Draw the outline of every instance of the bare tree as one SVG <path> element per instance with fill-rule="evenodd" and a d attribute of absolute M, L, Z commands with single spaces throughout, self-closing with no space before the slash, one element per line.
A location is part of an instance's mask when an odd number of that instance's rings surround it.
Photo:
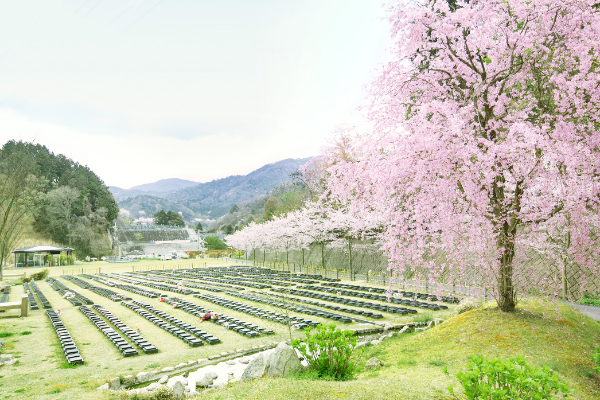
<path fill-rule="evenodd" d="M 3 266 L 10 253 L 10 251 L 19 241 L 27 223 L 27 215 L 32 210 L 35 199 L 39 192 L 38 184 L 39 182 L 35 177 L 30 174 L 31 168 L 31 164 L 24 159 L 14 156 L 10 156 L 0 159 L 0 279 L 2 275 Z"/>

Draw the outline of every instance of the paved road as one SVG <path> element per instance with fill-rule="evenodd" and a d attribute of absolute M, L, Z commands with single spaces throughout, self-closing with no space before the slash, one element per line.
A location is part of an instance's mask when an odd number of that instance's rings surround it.
<path fill-rule="evenodd" d="M 566 304 L 572 307 L 579 309 L 579 311 L 597 321 L 600 321 L 600 307 L 591 306 L 568 302 L 563 302 Z"/>

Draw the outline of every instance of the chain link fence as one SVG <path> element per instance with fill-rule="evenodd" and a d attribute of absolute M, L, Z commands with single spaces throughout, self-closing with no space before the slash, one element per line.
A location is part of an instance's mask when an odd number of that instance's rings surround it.
<path fill-rule="evenodd" d="M 434 283 L 415 278 L 427 275 L 421 270 L 412 269 L 403 276 L 394 278 L 388 268 L 388 259 L 376 244 L 365 242 L 357 242 L 346 248 L 332 247 L 315 244 L 304 250 L 277 251 L 270 249 L 252 249 L 245 254 L 246 259 L 255 261 L 256 265 L 262 265 L 293 272 L 311 273 L 344 280 L 359 280 L 386 285 L 391 283 L 394 289 L 407 288 L 431 292 L 439 292 L 461 296 L 472 296 L 493 298 L 494 294 L 483 287 L 496 285 L 483 285 L 484 278 L 477 267 L 468 267 L 458 276 L 443 275 Z M 517 247 L 513 264 L 513 283 L 517 296 L 527 293 L 563 298 L 573 301 L 581 300 L 585 292 L 595 295 L 600 295 L 600 236 L 593 234 L 588 256 L 591 261 L 591 267 L 583 267 L 569 256 L 561 257 L 551 254 L 544 254 L 529 246 L 521 245 Z"/>

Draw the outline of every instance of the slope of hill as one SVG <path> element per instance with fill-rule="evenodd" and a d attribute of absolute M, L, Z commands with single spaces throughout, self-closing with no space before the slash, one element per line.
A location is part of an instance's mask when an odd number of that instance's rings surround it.
<path fill-rule="evenodd" d="M 109 186 L 109 190 L 113 195 L 114 199 L 118 202 L 137 196 L 150 195 L 151 193 L 138 190 L 125 189 L 114 186 Z"/>
<path fill-rule="evenodd" d="M 138 195 L 140 196 L 130 197 L 123 200 L 119 201 L 119 207 L 130 212 L 133 217 L 137 218 L 141 216 L 151 217 L 159 210 L 182 212 L 184 220 L 189 221 L 194 220 L 196 213 L 183 205 L 179 203 L 155 196 L 147 195 Z M 139 212 L 143 210 L 143 214 Z"/>
<path fill-rule="evenodd" d="M 289 175 L 306 163 L 309 159 L 287 159 L 272 164 L 268 164 L 244 176 L 231 176 L 198 185 L 167 194 L 166 197 L 170 200 L 178 202 L 203 215 L 209 214 L 213 218 L 223 215 L 228 212 L 232 205 L 265 194 L 274 187 L 290 180 Z"/>
<path fill-rule="evenodd" d="M 205 183 L 197 184 L 169 192 L 160 192 L 156 189 L 168 187 L 169 183 L 157 185 L 161 182 L 170 181 L 174 184 L 182 184 L 187 185 L 187 181 L 176 179 L 171 179 L 159 181 L 153 184 L 140 185 L 128 190 L 115 187 L 109 188 L 119 203 L 120 208 L 130 211 L 133 216 L 139 216 L 139 211 L 144 211 L 147 216 L 151 216 L 162 207 L 166 211 L 181 211 L 187 221 L 200 217 L 217 218 L 228 213 L 232 206 L 262 196 L 276 186 L 290 180 L 289 175 L 307 162 L 309 158 L 302 159 L 288 159 L 266 165 L 244 176 L 239 175 L 231 176 Z M 138 188 L 148 188 L 152 191 L 142 191 Z"/>
<path fill-rule="evenodd" d="M 186 188 L 192 186 L 200 184 L 197 182 L 175 178 L 170 179 L 163 179 L 153 183 L 139 185 L 131 188 L 128 190 L 137 190 L 149 192 L 170 192 Z"/>

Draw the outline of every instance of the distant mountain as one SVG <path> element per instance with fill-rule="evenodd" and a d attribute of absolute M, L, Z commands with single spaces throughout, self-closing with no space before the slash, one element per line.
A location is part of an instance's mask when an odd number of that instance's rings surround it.
<path fill-rule="evenodd" d="M 169 179 L 163 179 L 153 183 L 139 185 L 131 188 L 128 190 L 138 190 L 148 192 L 160 192 L 158 193 L 176 191 L 182 189 L 192 186 L 198 185 L 199 182 L 197 182 L 175 178 Z"/>
<path fill-rule="evenodd" d="M 184 187 L 177 190 L 158 191 L 170 184 L 157 185 L 161 182 L 166 182 L 170 181 L 174 184 L 186 184 L 192 182 L 178 179 L 167 179 L 151 184 L 140 185 L 127 190 L 116 187 L 109 187 L 120 207 L 131 212 L 134 217 L 140 216 L 139 211 L 144 211 L 149 218 L 162 207 L 166 211 L 181 211 L 187 221 L 197 218 L 217 218 L 229 212 L 232 206 L 264 195 L 277 186 L 282 184 L 290 179 L 289 175 L 308 162 L 309 158 L 302 159 L 288 159 L 266 165 L 244 176 L 235 175 L 205 183 L 193 183 L 193 186 Z M 148 191 L 143 191 L 139 189 L 147 187 Z"/>
<path fill-rule="evenodd" d="M 114 186 L 109 186 L 109 190 L 113 195 L 114 198 L 118 203 L 129 198 L 138 196 L 149 195 L 149 193 L 140 190 L 136 190 L 124 189 Z"/>

